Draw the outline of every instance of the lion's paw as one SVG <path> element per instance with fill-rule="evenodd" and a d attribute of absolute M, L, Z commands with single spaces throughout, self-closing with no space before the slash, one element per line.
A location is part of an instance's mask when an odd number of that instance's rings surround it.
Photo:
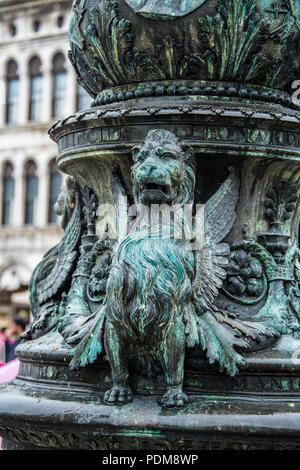
<path fill-rule="evenodd" d="M 116 405 L 114 404 L 123 405 L 133 401 L 133 394 L 130 388 L 131 387 L 123 386 L 113 386 L 113 388 L 107 391 L 104 396 L 104 402 L 109 405 Z"/>
<path fill-rule="evenodd" d="M 185 406 L 188 402 L 188 398 L 186 394 L 184 394 L 180 388 L 176 388 L 178 389 L 169 389 L 165 395 L 163 396 L 159 402 L 160 406 L 167 408 L 181 408 Z"/>

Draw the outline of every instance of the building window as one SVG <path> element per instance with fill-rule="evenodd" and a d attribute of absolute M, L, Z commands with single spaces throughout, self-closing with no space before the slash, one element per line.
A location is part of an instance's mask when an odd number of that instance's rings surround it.
<path fill-rule="evenodd" d="M 77 87 L 77 101 L 76 110 L 79 111 L 83 109 L 90 108 L 91 106 L 91 102 L 92 100 L 90 96 L 85 89 L 78 84 Z"/>
<path fill-rule="evenodd" d="M 17 29 L 15 25 L 16 24 L 10 23 L 8 27 L 9 31 L 9 34 L 13 37 L 15 37 L 17 33 Z"/>
<path fill-rule="evenodd" d="M 35 20 L 33 23 L 33 28 L 34 32 L 38 32 L 39 31 L 41 26 L 41 22 L 39 20 Z"/>
<path fill-rule="evenodd" d="M 34 225 L 35 221 L 35 214 L 36 206 L 38 191 L 38 178 L 36 174 L 37 172 L 37 168 L 35 162 L 29 160 L 25 167 L 25 184 L 26 188 L 25 199 L 25 225 Z"/>
<path fill-rule="evenodd" d="M 2 186 L 3 190 L 2 199 L 3 203 L 2 204 L 2 225 L 10 225 L 12 221 L 13 202 L 14 198 L 14 185 L 15 185 L 13 173 L 13 168 L 12 164 L 8 162 L 4 165 L 2 179 Z"/>
<path fill-rule="evenodd" d="M 58 28 L 62 28 L 62 27 L 64 24 L 64 16 L 60 15 L 61 16 L 58 16 L 57 20 L 57 24 Z"/>
<path fill-rule="evenodd" d="M 41 71 L 41 60 L 37 57 L 33 57 L 29 63 L 30 87 L 30 97 L 29 116 L 29 120 L 34 121 L 40 121 L 42 117 L 43 93 L 43 79 Z"/>
<path fill-rule="evenodd" d="M 49 182 L 49 212 L 48 221 L 51 225 L 57 223 L 57 215 L 54 209 L 54 206 L 58 198 L 60 191 L 62 183 L 62 177 L 57 165 L 57 164 L 54 158 L 50 163 L 49 166 L 50 181 Z"/>
<path fill-rule="evenodd" d="M 65 110 L 66 99 L 67 85 L 67 73 L 65 67 L 65 57 L 61 52 L 55 55 L 53 62 L 53 97 L 53 110 L 52 114 L 53 118 L 59 118 L 63 117 Z"/>
<path fill-rule="evenodd" d="M 20 82 L 18 74 L 18 68 L 17 64 L 14 60 L 10 60 L 7 65 L 6 77 L 7 83 L 7 94 L 6 117 L 6 122 L 10 124 L 16 124 L 19 119 L 19 88 Z"/>

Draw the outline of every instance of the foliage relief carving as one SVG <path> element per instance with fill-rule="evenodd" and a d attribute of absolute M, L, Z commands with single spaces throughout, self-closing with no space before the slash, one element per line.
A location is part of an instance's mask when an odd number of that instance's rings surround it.
<path fill-rule="evenodd" d="M 211 80 L 257 84 L 269 87 L 284 89 L 296 78 L 299 67 L 296 60 L 300 36 L 298 14 L 291 2 L 285 1 L 284 15 L 276 13 L 280 8 L 280 0 L 275 1 L 263 16 L 256 3 L 251 0 L 217 0 L 216 15 L 198 18 L 198 35 L 194 31 L 196 26 L 191 19 L 191 34 L 193 38 L 193 51 L 187 49 L 186 41 L 179 30 L 170 28 L 170 33 L 163 36 L 157 34 L 154 40 L 154 52 L 141 49 L 138 44 L 138 34 L 129 20 L 119 17 L 118 1 L 112 0 L 102 0 L 90 10 L 88 0 L 75 0 L 73 7 L 70 34 L 71 49 L 70 58 L 77 72 L 80 82 L 92 96 L 96 96 L 104 89 L 137 82 L 148 82 L 152 80 Z"/>
<path fill-rule="evenodd" d="M 244 363 L 242 352 L 248 350 L 252 344 L 277 337 L 286 322 L 286 318 L 280 318 L 278 324 L 262 311 L 250 320 L 242 320 L 232 313 L 218 308 L 215 303 L 224 282 L 224 292 L 231 292 L 235 301 L 248 302 L 243 297 L 246 291 L 250 304 L 268 296 L 264 310 L 272 299 L 272 275 L 278 281 L 278 263 L 264 247 L 250 240 L 241 242 L 230 255 L 229 246 L 222 241 L 233 225 L 239 190 L 239 181 L 235 170 L 231 169 L 227 179 L 205 205 L 205 224 L 203 228 L 204 247 L 195 251 L 187 249 L 186 240 L 173 239 L 176 229 L 186 222 L 179 216 L 174 222 L 155 226 L 150 235 L 147 227 L 148 207 L 152 204 L 180 207 L 194 202 L 195 176 L 193 150 L 168 131 L 152 130 L 141 147 L 134 148 L 132 174 L 135 203 L 142 205 L 128 235 L 116 245 L 98 238 L 95 233 L 97 199 L 90 188 L 76 188 L 81 208 L 77 218 L 81 225 L 77 251 L 77 263 L 68 274 L 73 276 L 70 288 L 65 290 L 46 325 L 40 323 L 46 303 L 37 304 L 39 311 L 28 337 L 36 337 L 54 328 L 58 329 L 72 350 L 71 370 L 78 369 L 94 362 L 105 352 L 112 366 L 113 387 L 105 396 L 106 404 L 125 403 L 132 400 L 132 393 L 127 382 L 129 360 L 133 358 L 137 365 L 151 374 L 152 368 L 159 367 L 165 371 L 168 389 L 161 401 L 162 407 L 184 406 L 188 399 L 182 390 L 185 348 L 197 348 L 206 353 L 209 363 L 217 362 L 222 369 L 235 376 Z M 57 268 L 44 272 L 43 265 L 37 270 L 44 273 L 44 284 L 49 283 Z M 293 276 L 288 302 L 293 306 L 293 294 L 296 284 Z M 291 193 L 287 190 L 288 204 L 292 204 Z M 69 228 L 67 224 L 64 240 L 68 236 Z M 267 296 L 267 279 L 270 283 Z"/>

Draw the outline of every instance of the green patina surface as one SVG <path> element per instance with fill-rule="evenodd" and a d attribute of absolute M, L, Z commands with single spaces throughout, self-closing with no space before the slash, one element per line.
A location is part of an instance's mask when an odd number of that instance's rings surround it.
<path fill-rule="evenodd" d="M 96 100 L 93 118 L 82 112 L 57 125 L 61 169 L 72 175 L 58 202 L 64 233 L 62 241 L 45 255 L 33 274 L 31 284 L 31 303 L 35 321 L 24 338 L 38 341 L 39 354 L 23 360 L 21 375 L 32 374 L 31 380 L 48 380 L 55 391 L 47 390 L 50 408 L 54 401 L 66 404 L 73 392 L 81 397 L 79 408 L 94 404 L 93 413 L 72 414 L 77 424 L 91 426 L 94 418 L 120 420 L 119 437 L 132 438 L 132 446 L 139 448 L 143 439 L 151 437 L 172 448 L 166 426 L 158 426 L 159 419 L 176 421 L 177 430 L 193 429 L 193 420 L 217 414 L 227 417 L 232 430 L 231 415 L 238 415 L 238 427 L 246 422 L 248 435 L 257 433 L 255 420 L 249 421 L 250 415 L 279 416 L 272 429 L 276 430 L 289 410 L 299 406 L 299 366 L 293 362 L 298 349 L 300 333 L 299 168 L 297 157 L 299 150 L 299 113 L 288 95 L 292 82 L 299 70 L 299 2 L 291 0 L 202 0 L 196 1 L 74 0 L 70 28 L 71 58 L 81 83 Z M 121 231 L 119 196 L 125 196 L 137 206 L 125 235 Z M 194 228 L 199 202 L 204 206 L 204 222 L 190 238 L 183 229 Z M 149 232 L 149 206 L 160 206 L 160 214 Z M 53 445 L 75 446 L 75 439 L 62 436 Z M 188 224 L 181 210 L 187 205 L 195 209 Z M 39 383 L 36 391 L 27 391 L 39 407 Z M 128 427 L 130 420 L 136 419 L 135 412 L 142 416 L 138 426 Z M 222 432 L 222 424 L 216 419 L 213 431 Z M 103 359 L 108 359 L 112 374 L 108 375 Z M 190 248 L 199 234 L 203 243 Z M 51 344 L 51 334 L 56 335 L 58 345 Z M 185 235 L 176 239 L 179 229 Z M 29 433 L 24 439 L 37 439 Z M 56 354 L 56 361 L 46 362 Z M 45 432 L 43 444 L 50 437 Z M 38 357 L 30 372 L 31 362 Z"/>
<path fill-rule="evenodd" d="M 147 17 L 155 19 L 175 19 L 182 16 L 186 15 L 204 4 L 208 0 L 125 0 L 126 2 L 135 12 Z"/>
<path fill-rule="evenodd" d="M 296 79 L 299 72 L 298 43 L 300 10 L 299 2 L 291 0 L 280 0 L 255 2 L 251 0 L 217 0 L 214 16 L 211 2 L 195 1 L 176 2 L 152 0 L 139 2 L 132 0 L 126 1 L 135 11 L 158 21 L 165 20 L 162 28 L 158 28 L 150 21 L 138 30 L 135 21 L 121 16 L 119 9 L 122 3 L 102 0 L 96 6 L 87 0 L 74 1 L 70 30 L 71 50 L 71 59 L 83 86 L 103 104 L 105 97 L 101 94 L 102 90 L 131 83 L 143 83 L 152 80 L 168 80 L 171 88 L 173 80 L 184 79 L 192 81 L 199 80 L 220 80 L 219 95 L 226 97 L 226 90 L 221 82 L 232 81 L 242 84 L 257 84 L 282 90 L 290 91 L 291 81 Z M 154 94 L 145 85 L 135 93 L 125 91 L 119 101 L 136 97 L 167 94 L 159 87 Z M 276 100 L 274 94 L 261 91 L 253 94 L 254 99 L 270 100 L 269 96 Z M 183 15 L 195 10 L 199 13 L 187 18 Z M 186 31 L 187 40 L 183 37 L 182 30 Z M 117 101 L 117 93 L 112 93 L 115 101 Z M 177 17 L 177 21 L 167 21 Z M 190 93 L 182 91 L 186 96 Z"/>
<path fill-rule="evenodd" d="M 116 248 L 109 247 L 96 234 L 98 200 L 91 189 L 84 187 L 77 191 L 78 208 L 73 213 L 70 223 L 78 225 L 76 267 L 73 272 L 70 288 L 59 304 L 55 318 L 60 332 L 71 349 L 71 371 L 87 366 L 106 353 L 112 368 L 113 388 L 106 393 L 104 400 L 109 404 L 131 402 L 132 394 L 127 382 L 128 368 L 132 361 L 136 370 L 144 370 L 150 377 L 157 367 L 164 371 L 168 390 L 162 401 L 163 406 L 183 406 L 188 398 L 182 392 L 185 349 L 195 349 L 205 354 L 210 363 L 217 362 L 221 371 L 225 370 L 234 377 L 245 363 L 241 352 L 263 341 L 272 343 L 280 335 L 288 332 L 297 336 L 299 330 L 297 284 L 295 262 L 300 254 L 293 247 L 289 249 L 289 223 L 298 205 L 297 186 L 291 181 L 275 182 L 265 189 L 261 203 L 264 219 L 269 221 L 271 231 L 260 234 L 259 242 L 248 239 L 231 246 L 231 255 L 228 244 L 218 244 L 231 229 L 235 216 L 235 210 L 239 195 L 239 178 L 234 170 L 205 205 L 204 248 L 188 252 L 183 241 L 172 238 L 178 229 L 184 226 L 184 219 L 176 216 L 173 222 L 156 226 L 154 233 L 146 231 L 148 213 L 146 208 L 152 204 L 164 205 L 165 210 L 176 205 L 177 211 L 187 203 L 193 203 L 196 180 L 194 150 L 166 130 L 154 130 L 149 132 L 142 145 L 133 148 L 132 191 L 135 203 L 142 205 L 129 232 Z M 113 168 L 106 154 L 88 160 L 95 165 L 87 171 L 81 154 L 74 153 L 72 173 L 97 188 L 98 198 L 116 197 L 125 191 L 120 178 Z M 236 305 L 242 305 L 249 313 L 255 308 L 249 321 L 243 322 L 230 310 L 218 309 L 214 302 L 222 285 L 224 294 Z M 42 300 L 41 305 L 43 312 L 45 291 L 39 293 L 39 283 L 47 287 L 53 276 L 52 272 L 44 281 L 40 281 L 34 290 Z M 156 385 L 145 378 L 143 388 L 152 393 Z M 70 229 L 68 225 L 62 246 L 69 246 Z M 200 387 L 201 381 L 190 381 L 190 386 Z M 283 378 L 281 390 L 286 390 Z M 214 135 L 208 130 L 208 139 Z M 289 289 L 289 297 L 284 293 Z M 38 317 L 36 326 L 41 323 Z"/>

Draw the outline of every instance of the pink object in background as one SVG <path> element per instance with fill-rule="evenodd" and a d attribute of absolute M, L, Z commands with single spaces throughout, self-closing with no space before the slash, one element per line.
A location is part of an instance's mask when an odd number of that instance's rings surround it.
<path fill-rule="evenodd" d="M 12 361 L 11 361 L 6 364 L 3 365 L 0 369 L 0 383 L 4 383 L 13 380 L 16 376 L 18 372 L 19 368 L 19 361 L 20 360 L 16 359 Z"/>
<path fill-rule="evenodd" d="M 19 361 L 20 360 L 16 359 L 8 363 L 3 365 L 0 369 L 0 383 L 4 383 L 13 380 L 16 376 L 19 370 Z M 2 440 L 0 436 L 0 450 L 2 450 L 1 445 Z"/>

